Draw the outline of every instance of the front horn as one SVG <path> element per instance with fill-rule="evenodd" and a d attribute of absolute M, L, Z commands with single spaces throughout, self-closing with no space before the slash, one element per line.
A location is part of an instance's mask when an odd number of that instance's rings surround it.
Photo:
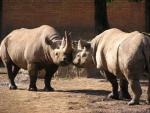
<path fill-rule="evenodd" d="M 70 37 L 71 39 L 71 33 L 67 33 L 65 30 L 65 37 L 64 35 L 65 39 L 65 43 L 66 41 L 65 45 L 64 50 L 66 53 L 70 53 L 68 52 L 72 51 L 72 46 L 71 41 Z"/>

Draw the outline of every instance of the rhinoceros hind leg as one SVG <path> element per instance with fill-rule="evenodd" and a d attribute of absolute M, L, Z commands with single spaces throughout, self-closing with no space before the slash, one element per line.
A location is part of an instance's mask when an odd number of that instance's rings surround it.
<path fill-rule="evenodd" d="M 14 90 L 18 88 L 17 87 L 16 85 L 11 85 L 10 83 L 9 88 L 10 90 Z"/>
<path fill-rule="evenodd" d="M 28 70 L 30 78 L 30 82 L 29 89 L 27 90 L 32 91 L 37 91 L 36 82 L 37 80 L 38 68 L 37 64 L 28 64 Z"/>
<path fill-rule="evenodd" d="M 120 78 L 120 84 L 119 82 L 120 86 L 120 91 L 119 98 L 122 99 L 131 99 L 131 97 L 128 91 L 128 81 L 125 79 Z"/>
<path fill-rule="evenodd" d="M 50 92 L 55 91 L 54 88 L 50 87 L 44 87 L 44 91 Z"/>
<path fill-rule="evenodd" d="M 119 100 L 117 99 L 119 99 L 119 95 L 117 94 L 113 94 L 113 93 L 112 91 L 109 95 L 108 93 L 108 98 L 115 99 Z"/>
<path fill-rule="evenodd" d="M 139 104 L 139 100 L 142 93 L 142 91 L 139 80 L 129 80 L 130 85 L 131 89 L 133 92 L 133 96 L 132 100 L 127 104 L 129 105 L 135 105 Z"/>
<path fill-rule="evenodd" d="M 117 99 L 119 99 L 118 86 L 118 84 L 116 76 L 115 76 L 111 73 L 107 71 L 104 73 L 106 73 L 106 77 L 109 82 L 110 80 L 110 82 L 112 86 L 112 91 L 108 96 L 108 98 Z"/>
<path fill-rule="evenodd" d="M 51 65 L 51 66 L 46 68 L 46 73 L 44 81 L 45 84 L 44 91 L 54 91 L 54 90 L 51 85 L 51 80 L 53 76 L 53 74 L 57 71 L 58 67 L 57 65 Z"/>
<path fill-rule="evenodd" d="M 12 63 L 13 62 L 9 62 L 5 64 L 7 69 L 9 81 L 10 82 L 9 89 L 13 90 L 16 89 L 17 89 L 17 87 L 14 80 L 20 68 Z"/>
<path fill-rule="evenodd" d="M 31 91 L 37 91 L 37 87 L 32 87 L 30 86 L 28 90 Z"/>

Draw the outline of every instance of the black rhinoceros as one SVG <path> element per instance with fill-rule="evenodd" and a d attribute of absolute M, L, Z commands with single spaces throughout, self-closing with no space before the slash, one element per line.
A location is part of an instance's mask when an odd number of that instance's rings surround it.
<path fill-rule="evenodd" d="M 71 61 L 72 53 L 72 49 L 71 44 L 70 35 L 66 33 L 65 34 L 64 38 L 62 40 L 61 38 L 57 31 L 52 27 L 47 25 L 43 25 L 37 28 L 31 29 L 22 28 L 13 31 L 5 37 L 1 43 L 0 48 L 1 59 L 6 67 L 8 72 L 8 76 L 10 81 L 10 89 L 16 89 L 17 87 L 14 81 L 14 79 L 18 72 L 20 68 L 27 69 L 29 73 L 30 79 L 29 91 L 36 91 L 37 89 L 36 85 L 37 75 L 38 71 L 44 68 L 46 70 L 45 81 L 45 86 L 44 90 L 49 91 L 53 91 L 53 89 L 50 84 L 52 76 L 56 71 L 57 70 L 59 65 L 66 65 L 70 63 Z"/>
<path fill-rule="evenodd" d="M 139 80 L 141 75 L 145 72 L 149 74 L 148 78 L 149 78 L 150 81 L 150 74 L 149 75 L 150 70 L 149 62 L 150 58 L 150 37 L 147 36 L 137 31 L 132 32 L 130 33 L 126 33 L 118 29 L 114 28 L 107 30 L 97 36 L 89 42 L 79 40 L 78 43 L 78 48 L 77 52 L 74 56 L 74 58 L 73 62 L 76 66 L 89 68 L 91 66 L 96 66 L 96 68 L 105 71 L 107 76 L 113 87 L 113 93 L 117 92 L 118 88 L 116 85 L 116 76 L 120 77 L 119 78 L 128 80 L 129 83 L 133 93 L 133 97 L 131 101 L 128 104 L 130 105 L 139 104 L 139 100 L 142 93 L 142 92 Z M 147 91 L 148 96 L 147 99 L 150 104 L 150 82 L 148 85 L 148 93 Z M 123 85 L 124 88 L 127 88 L 126 86 Z M 128 91 L 127 89 L 125 90 Z"/>

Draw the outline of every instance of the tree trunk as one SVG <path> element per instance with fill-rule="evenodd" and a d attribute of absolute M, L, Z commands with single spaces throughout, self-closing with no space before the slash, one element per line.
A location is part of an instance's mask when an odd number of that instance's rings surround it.
<path fill-rule="evenodd" d="M 149 32 L 150 34 L 150 0 L 145 0 L 145 18 L 146 30 L 145 28 L 146 32 Z"/>
<path fill-rule="evenodd" d="M 106 0 L 95 0 L 95 33 L 98 34 L 109 28 L 109 26 L 107 18 L 107 13 Z"/>

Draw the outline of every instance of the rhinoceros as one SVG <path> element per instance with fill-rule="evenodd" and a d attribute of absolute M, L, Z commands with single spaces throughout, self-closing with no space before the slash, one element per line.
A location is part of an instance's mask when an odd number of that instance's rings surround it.
<path fill-rule="evenodd" d="M 46 70 L 45 80 L 44 81 L 45 85 L 44 90 L 47 91 L 52 91 L 54 90 L 51 86 L 50 82 L 53 75 L 57 70 L 59 65 L 63 66 L 67 65 L 71 62 L 72 54 L 72 49 L 71 45 L 70 34 L 66 32 L 65 31 L 65 35 L 62 39 L 61 37 L 57 31 L 52 27 L 47 25 L 42 25 L 42 26 L 32 29 L 23 28 L 19 29 L 13 31 L 5 37 L 2 41 L 0 46 L 1 50 L 0 49 L 1 58 L 3 62 L 7 69 L 9 81 L 10 81 L 10 85 L 9 88 L 12 89 L 17 89 L 17 87 L 14 81 L 15 77 L 17 74 L 20 68 L 22 68 L 29 71 L 28 72 L 30 77 L 30 80 L 29 91 L 37 91 L 36 83 L 37 79 L 37 74 L 39 70 L 44 69 Z"/>
<path fill-rule="evenodd" d="M 95 66 L 97 69 L 105 71 L 108 78 L 112 84 L 113 88 L 113 93 L 117 92 L 117 88 L 116 83 L 116 76 L 122 79 L 126 79 L 129 83 L 130 86 L 133 93 L 133 96 L 131 100 L 128 104 L 131 105 L 139 104 L 139 100 L 142 93 L 142 92 L 139 80 L 141 75 L 143 75 L 143 73 L 147 73 L 149 81 L 147 94 L 148 94 L 147 100 L 149 104 L 150 102 L 150 74 L 149 76 L 150 68 L 149 64 L 150 54 L 150 38 L 147 36 L 137 31 L 131 32 L 132 33 L 127 33 L 115 28 L 114 28 L 107 30 L 98 35 L 93 39 L 89 42 L 79 40 L 78 42 L 78 46 L 77 53 L 75 53 L 74 57 L 73 62 L 76 66 L 81 67 L 89 68 L 91 66 Z M 128 88 L 127 87 L 123 85 L 124 88 Z"/>

